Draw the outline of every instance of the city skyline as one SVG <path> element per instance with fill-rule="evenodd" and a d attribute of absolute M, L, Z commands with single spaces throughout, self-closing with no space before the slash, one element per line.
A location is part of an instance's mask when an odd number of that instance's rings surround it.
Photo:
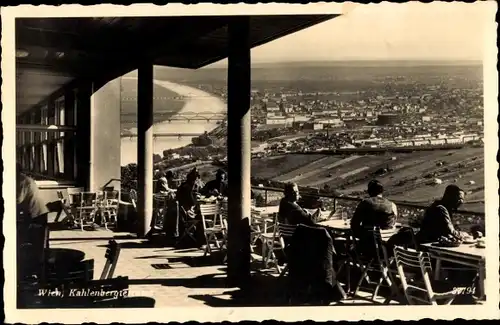
<path fill-rule="evenodd" d="M 356 5 L 346 14 L 296 33 L 289 35 L 269 44 L 265 44 L 252 50 L 252 62 L 257 63 L 323 61 L 375 61 L 384 60 L 407 61 L 482 61 L 484 53 L 484 39 L 486 35 L 486 25 L 494 16 L 490 14 L 491 4 L 483 2 L 469 3 L 456 3 L 435 2 L 425 4 L 417 2 L 399 4 L 383 2 L 379 4 Z M 222 60 L 210 66 L 227 66 L 227 60 Z"/>

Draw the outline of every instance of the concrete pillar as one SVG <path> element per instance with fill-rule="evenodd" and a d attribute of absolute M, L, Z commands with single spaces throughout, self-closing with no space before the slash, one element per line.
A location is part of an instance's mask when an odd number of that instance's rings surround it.
<path fill-rule="evenodd" d="M 91 121 L 90 108 L 92 89 L 91 83 L 86 83 L 77 89 L 76 98 L 77 132 L 75 140 L 77 165 L 77 175 L 76 179 L 78 186 L 84 187 L 85 189 L 89 189 L 90 176 L 91 162 L 90 157 Z"/>
<path fill-rule="evenodd" d="M 141 65 L 138 69 L 137 100 L 137 108 L 138 112 L 137 117 L 137 135 L 137 184 L 138 200 L 137 204 L 139 227 L 137 235 L 142 237 L 148 234 L 151 228 L 150 226 L 152 218 L 153 206 L 153 144 L 153 66 L 149 63 Z"/>
<path fill-rule="evenodd" d="M 90 191 L 97 191 L 102 190 L 104 186 L 112 186 L 119 191 L 120 188 L 121 170 L 120 162 L 121 156 L 121 149 L 120 126 L 121 120 L 120 113 L 120 83 L 118 78 L 110 81 L 98 88 L 94 87 L 94 92 L 91 98 L 91 160 Z"/>
<path fill-rule="evenodd" d="M 228 42 L 229 46 L 228 65 L 228 128 L 227 147 L 229 172 L 228 223 L 228 285 L 242 287 L 249 283 L 250 273 L 250 229 L 249 225 L 251 212 L 251 187 L 250 183 L 251 169 L 251 122 L 250 109 L 251 73 L 249 31 L 249 17 L 236 17 L 230 21 L 228 28 Z"/>

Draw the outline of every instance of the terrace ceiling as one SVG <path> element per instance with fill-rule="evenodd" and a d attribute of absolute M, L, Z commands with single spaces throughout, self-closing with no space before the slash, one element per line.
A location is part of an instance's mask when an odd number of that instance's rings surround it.
<path fill-rule="evenodd" d="M 99 80 L 104 83 L 137 68 L 140 62 L 152 62 L 157 65 L 183 68 L 196 69 L 226 58 L 228 54 L 227 26 L 232 16 L 207 16 L 185 17 L 128 17 L 108 18 L 18 18 L 16 22 L 16 110 L 19 114 L 43 102 L 50 96 L 54 95 L 68 83 L 83 80 Z M 339 15 L 260 15 L 250 17 L 250 33 L 251 47 L 255 47 L 300 30 L 333 18 Z"/>

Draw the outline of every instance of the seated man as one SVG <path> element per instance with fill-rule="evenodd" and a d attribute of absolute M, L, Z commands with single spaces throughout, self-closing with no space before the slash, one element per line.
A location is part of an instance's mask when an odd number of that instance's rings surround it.
<path fill-rule="evenodd" d="M 177 194 L 176 194 L 179 205 L 186 212 L 187 216 L 194 219 L 197 213 L 196 210 L 198 203 L 196 188 L 196 182 L 200 176 L 197 171 L 193 170 L 187 176 L 186 181 L 181 184 L 177 190 Z"/>
<path fill-rule="evenodd" d="M 203 194 L 207 196 L 217 196 L 221 195 L 226 197 L 228 194 L 228 187 L 226 174 L 223 170 L 219 169 L 216 174 L 216 178 L 214 180 L 207 182 L 202 191 Z"/>
<path fill-rule="evenodd" d="M 417 240 L 421 243 L 437 242 L 441 236 L 448 237 L 461 238 L 465 234 L 455 230 L 452 221 L 452 214 L 464 203 L 465 192 L 456 185 L 450 185 L 446 187 L 443 198 L 434 202 L 426 209 L 421 225 L 419 233 L 417 235 Z"/>
<path fill-rule="evenodd" d="M 170 188 L 171 179 L 173 178 L 173 173 L 169 170 L 166 174 L 164 171 L 161 171 L 157 180 L 155 192 L 158 193 L 168 195 L 172 195 L 172 197 L 175 193 L 175 189 Z"/>
<path fill-rule="evenodd" d="M 378 180 L 373 180 L 369 182 L 367 191 L 369 196 L 358 204 L 351 221 L 351 228 L 355 236 L 358 236 L 362 231 L 362 229 L 374 227 L 378 227 L 381 229 L 392 229 L 395 225 L 397 214 L 397 209 L 395 204 L 382 196 L 384 189 L 382 184 Z"/>
<path fill-rule="evenodd" d="M 196 169 L 193 169 L 187 176 L 186 181 L 181 184 L 177 190 L 176 196 L 179 204 L 181 217 L 185 222 L 196 222 L 201 221 L 201 216 L 199 208 L 198 199 L 198 194 L 196 190 L 196 183 L 200 176 Z M 197 244 L 202 245 L 204 237 L 203 232 L 203 227 L 195 227 L 195 233 Z M 183 223 L 178 226 L 181 228 L 186 225 Z"/>
<path fill-rule="evenodd" d="M 17 232 L 18 250 L 21 244 L 26 243 L 31 243 L 32 248 L 28 255 L 24 254 L 18 254 L 18 259 L 21 258 L 18 269 L 22 277 L 26 276 L 39 275 L 41 271 L 40 267 L 43 265 L 44 253 L 46 246 L 44 240 L 44 236 L 47 226 L 47 220 L 48 210 L 45 203 L 41 198 L 38 188 L 34 180 L 22 173 L 19 165 L 17 165 L 16 178 L 17 187 L 16 188 L 17 218 Z"/>
<path fill-rule="evenodd" d="M 278 218 L 278 222 L 292 225 L 305 224 L 303 225 L 313 226 L 315 225 L 314 218 L 320 214 L 320 208 L 313 216 L 308 212 L 298 205 L 297 201 L 299 198 L 299 192 L 297 184 L 293 183 L 285 184 L 284 193 L 284 197 L 281 201 L 279 207 Z"/>

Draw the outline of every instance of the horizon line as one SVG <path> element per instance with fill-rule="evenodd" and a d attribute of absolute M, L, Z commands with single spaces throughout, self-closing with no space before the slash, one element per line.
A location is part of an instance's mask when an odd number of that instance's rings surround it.
<path fill-rule="evenodd" d="M 479 58 L 471 59 L 464 58 L 462 59 L 450 59 L 428 58 L 364 58 L 344 58 L 342 59 L 315 59 L 293 60 L 276 61 L 272 60 L 260 60 L 251 62 L 251 64 L 275 64 L 298 63 L 320 63 L 351 62 L 430 62 L 445 62 L 449 63 L 458 62 L 469 62 L 482 63 L 483 59 L 477 59 Z M 222 62 L 217 62 L 207 66 L 207 67 L 221 65 L 227 65 L 227 58 Z"/>

